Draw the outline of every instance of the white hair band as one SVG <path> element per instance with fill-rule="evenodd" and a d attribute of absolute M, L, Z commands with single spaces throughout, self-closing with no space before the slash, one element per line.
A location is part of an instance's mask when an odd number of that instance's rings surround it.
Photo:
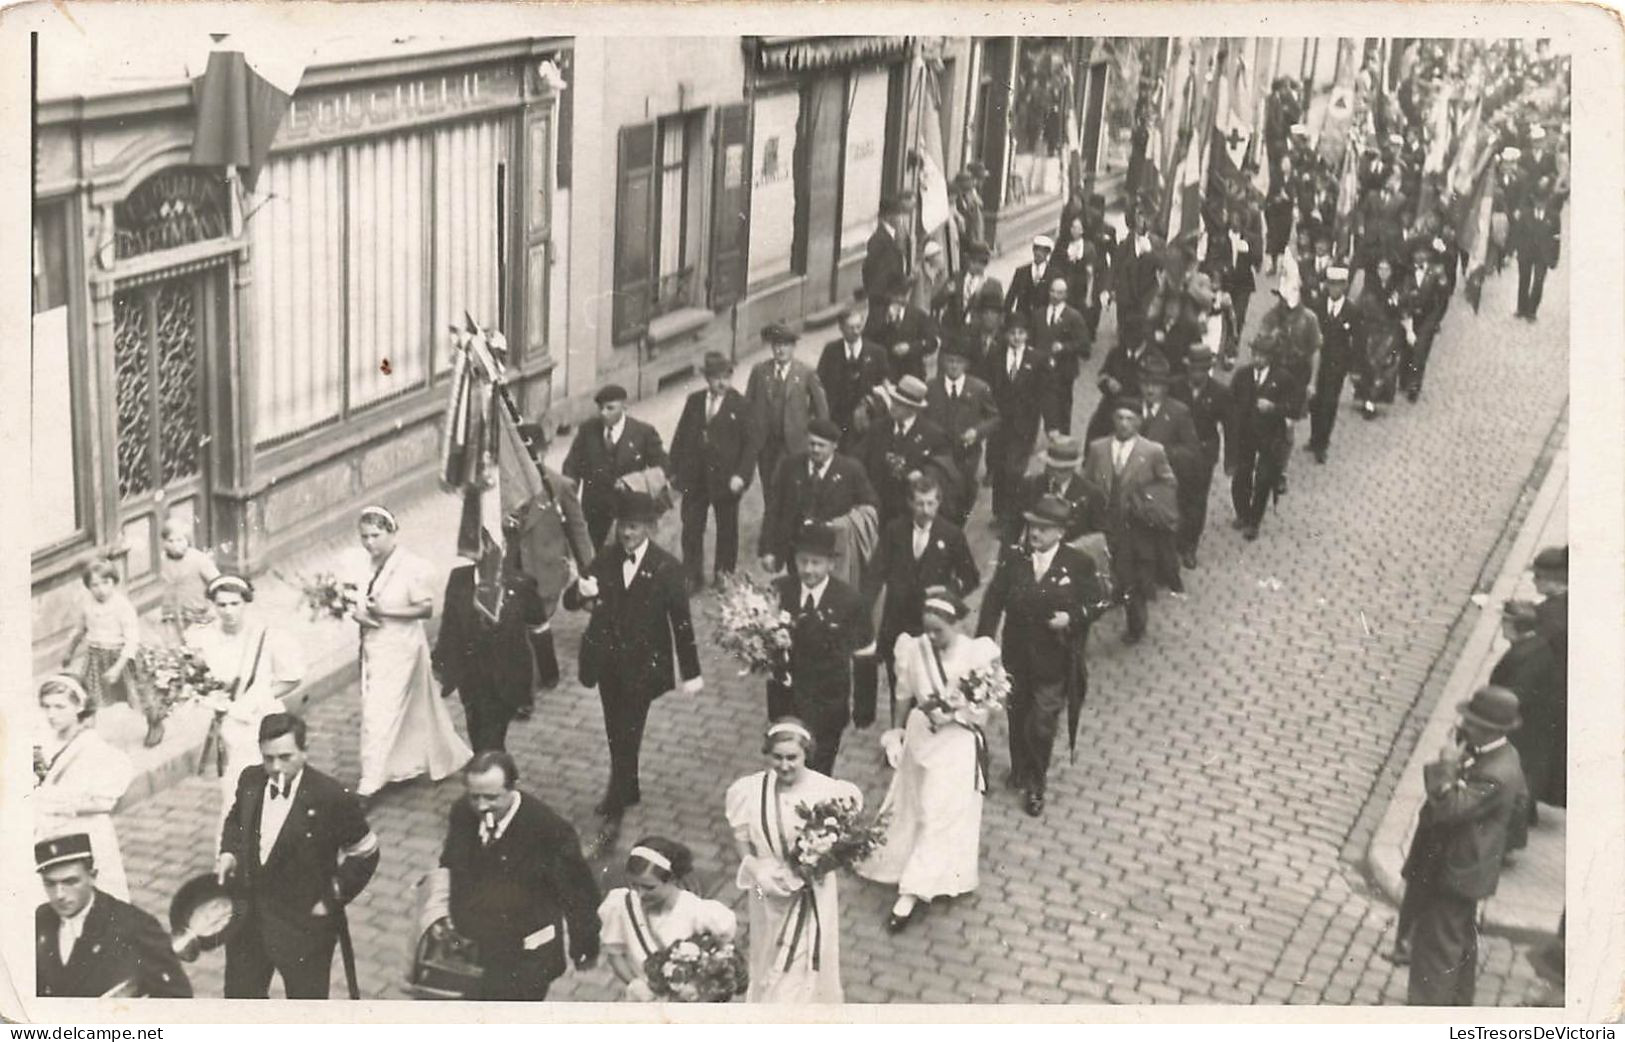
<path fill-rule="evenodd" d="M 670 860 L 659 852 L 645 846 L 636 846 L 629 851 L 628 858 L 640 858 L 650 864 L 660 868 L 669 873 L 672 872 L 672 864 Z"/>
<path fill-rule="evenodd" d="M 796 735 L 808 741 L 812 741 L 812 735 L 806 728 L 792 721 L 786 721 L 772 724 L 766 732 L 769 738 L 784 734 L 791 734 Z"/>

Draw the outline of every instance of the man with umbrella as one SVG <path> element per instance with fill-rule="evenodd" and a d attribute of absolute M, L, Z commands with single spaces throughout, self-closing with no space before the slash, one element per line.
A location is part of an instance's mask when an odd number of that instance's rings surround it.
<path fill-rule="evenodd" d="M 1027 514 L 1026 545 L 1005 548 L 984 599 L 978 621 L 977 636 L 994 637 L 1003 622 L 1002 659 L 1013 683 L 1008 708 L 1011 761 L 1010 786 L 1023 792 L 1026 813 L 1035 817 L 1043 814 L 1048 770 L 1062 705 L 1068 708 L 1069 747 L 1075 747 L 1077 721 L 1087 686 L 1085 652 L 1089 623 L 1103 599 L 1092 560 L 1082 551 L 1061 542 L 1072 515 L 1072 506 L 1060 496 L 1046 496 Z"/>

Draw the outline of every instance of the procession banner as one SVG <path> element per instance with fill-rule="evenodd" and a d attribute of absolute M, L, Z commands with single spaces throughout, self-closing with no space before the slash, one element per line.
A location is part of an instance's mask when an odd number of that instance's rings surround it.
<path fill-rule="evenodd" d="M 1322 118 L 1317 144 L 1318 155 L 1329 169 L 1339 169 L 1345 152 L 1348 148 L 1353 124 L 1355 75 L 1354 62 L 1359 40 L 1343 39 L 1338 42 L 1338 76 L 1333 86 Z"/>

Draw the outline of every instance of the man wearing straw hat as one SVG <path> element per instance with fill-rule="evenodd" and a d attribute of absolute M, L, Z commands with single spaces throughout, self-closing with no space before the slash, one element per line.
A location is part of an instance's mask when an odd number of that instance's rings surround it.
<path fill-rule="evenodd" d="M 1521 725 L 1517 695 L 1504 688 L 1486 685 L 1458 706 L 1458 723 L 1436 759 L 1424 768 L 1426 798 L 1403 871 L 1414 917 L 1410 927 L 1409 1005 L 1472 1006 L 1478 959 L 1477 904 L 1496 891 L 1509 834 L 1528 794 L 1519 758 L 1507 737 Z"/>
<path fill-rule="evenodd" d="M 36 909 L 36 992 L 40 997 L 63 998 L 134 997 L 191 998 L 193 989 L 174 952 L 170 937 L 153 916 L 96 888 L 96 874 L 89 835 L 75 832 L 35 844 L 36 867 L 48 899 Z"/>
<path fill-rule="evenodd" d="M 1334 265 L 1326 268 L 1324 275 L 1324 297 L 1316 303 L 1314 310 L 1321 332 L 1321 348 L 1315 386 L 1310 406 L 1310 437 L 1305 449 L 1313 454 L 1318 463 L 1325 464 L 1347 374 L 1356 366 L 1363 364 L 1366 350 L 1364 315 L 1347 297 L 1349 271 L 1345 266 Z"/>

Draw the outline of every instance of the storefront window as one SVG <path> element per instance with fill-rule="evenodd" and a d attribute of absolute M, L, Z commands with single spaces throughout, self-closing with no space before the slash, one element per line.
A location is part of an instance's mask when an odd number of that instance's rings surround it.
<path fill-rule="evenodd" d="M 755 285 L 791 272 L 796 223 L 795 161 L 801 96 L 792 91 L 758 97 L 754 103 L 754 129 L 748 282 Z"/>
<path fill-rule="evenodd" d="M 31 375 L 32 424 L 31 487 L 32 549 L 38 551 L 55 545 L 73 536 L 81 528 L 75 459 L 73 390 L 69 332 L 67 206 L 59 204 L 39 206 L 33 228 L 33 297 Z"/>
<path fill-rule="evenodd" d="M 843 173 L 841 248 L 845 251 L 862 249 L 875 226 L 883 185 L 890 93 L 890 74 L 887 68 L 854 73 L 849 82 L 849 100 Z"/>
<path fill-rule="evenodd" d="M 1064 193 L 1065 187 L 1065 156 L 1069 137 L 1074 81 L 1068 55 L 1068 41 L 1060 38 L 1025 38 L 1020 41 L 1014 76 L 1015 84 L 1009 124 L 1010 144 L 1010 168 L 1006 183 L 1004 204 L 1015 206 Z"/>

